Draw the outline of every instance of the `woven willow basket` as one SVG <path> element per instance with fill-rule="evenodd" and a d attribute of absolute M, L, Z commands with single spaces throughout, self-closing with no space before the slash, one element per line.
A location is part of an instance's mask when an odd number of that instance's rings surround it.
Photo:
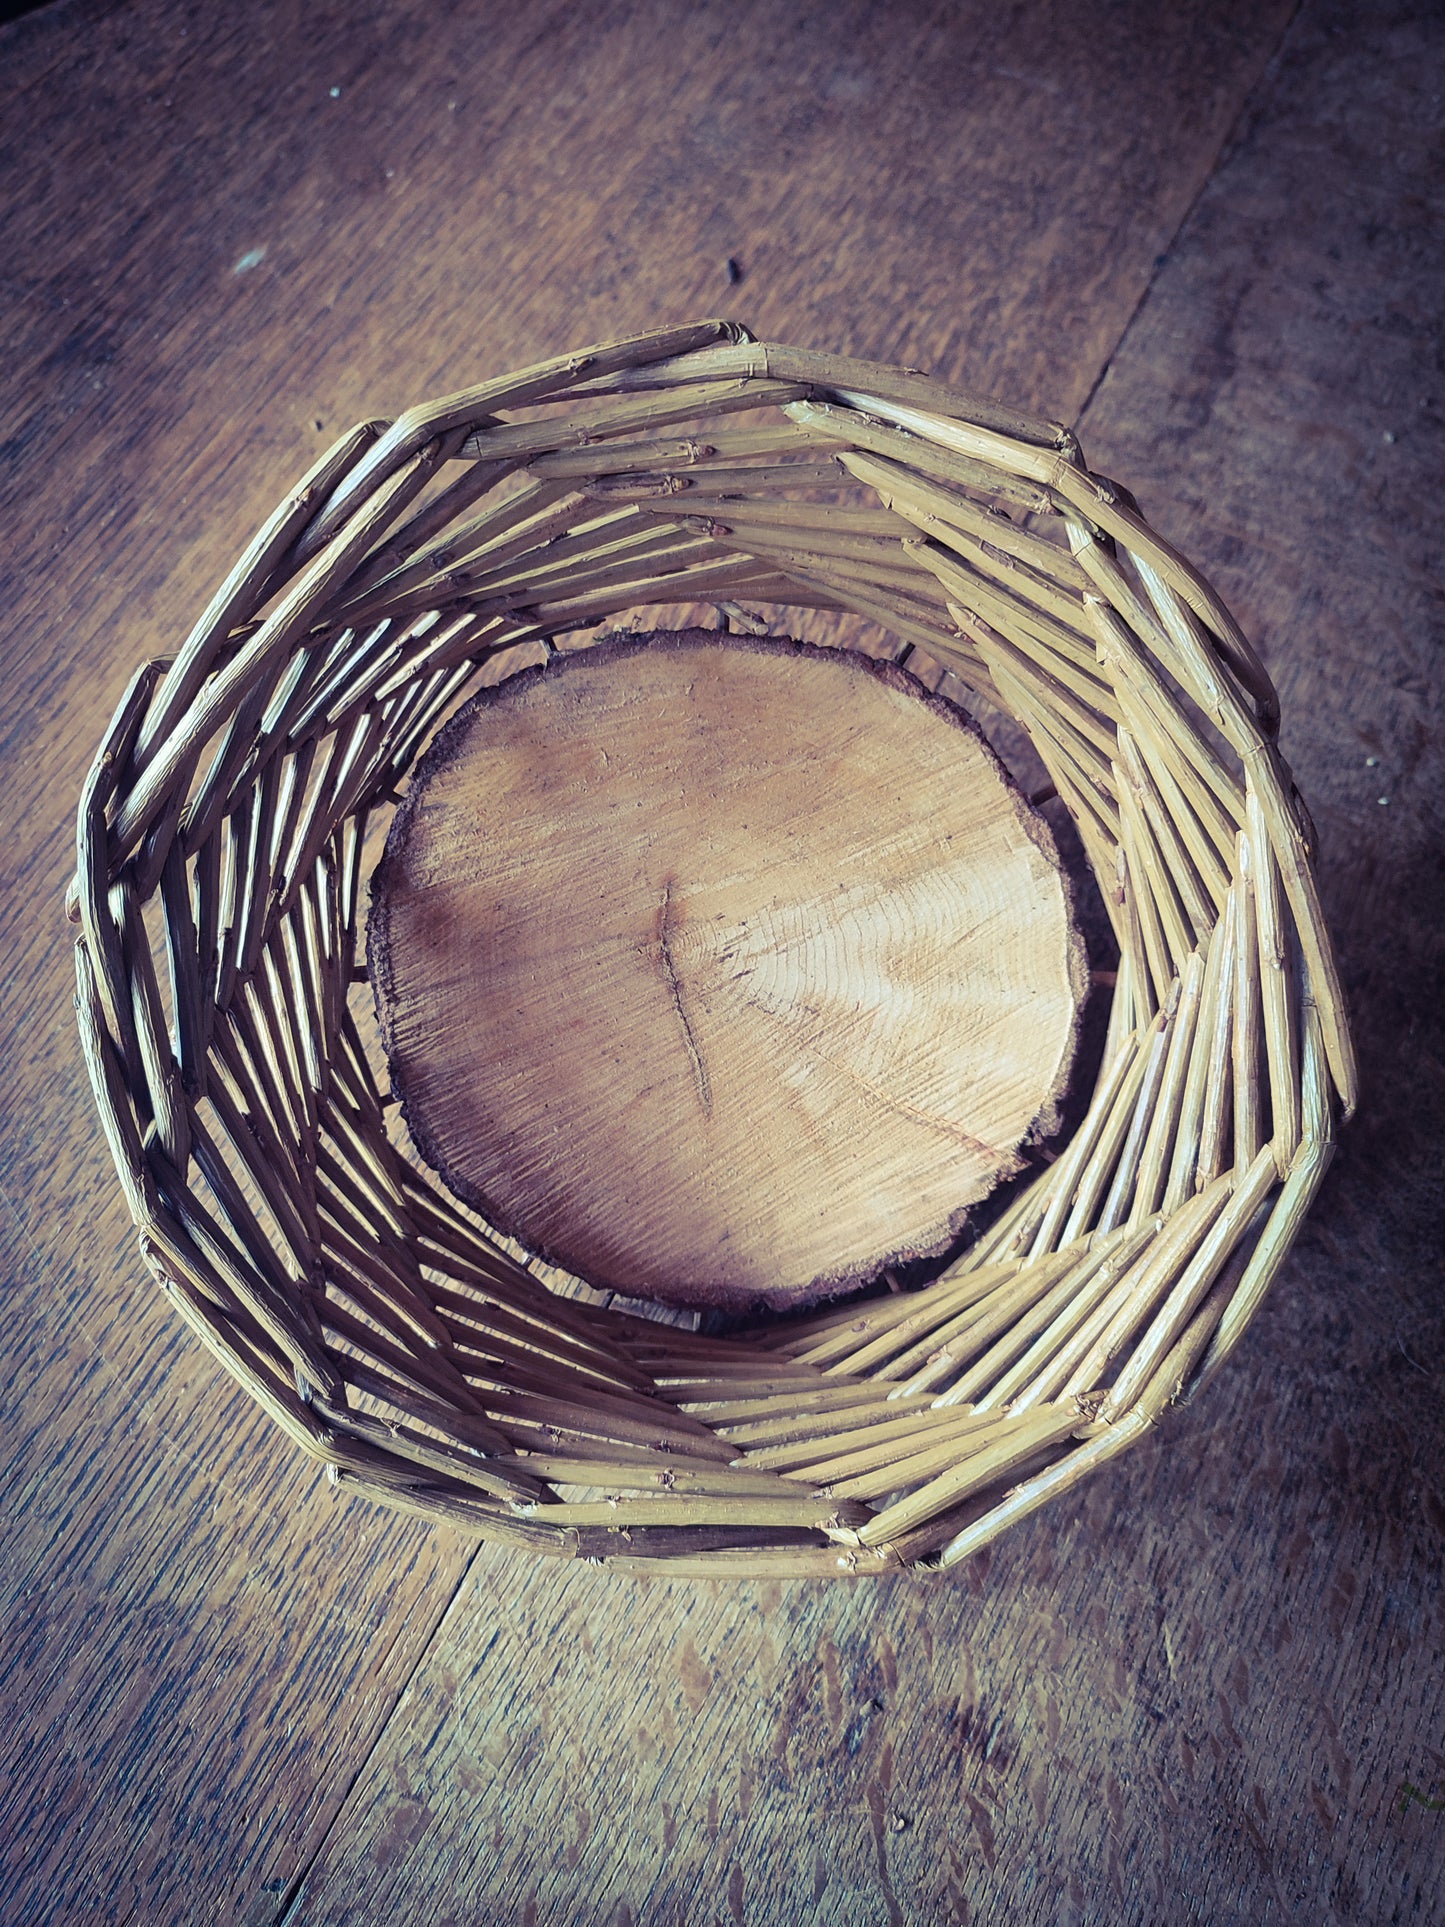
<path fill-rule="evenodd" d="M 147 663 L 129 686 L 83 789 L 73 899 L 81 1038 L 100 1113 L 149 1267 L 202 1342 L 333 1479 L 388 1503 L 535 1551 L 711 1573 L 853 1576 L 956 1563 L 1122 1450 L 1226 1357 L 1263 1299 L 1323 1174 L 1356 1081 L 1341 995 L 1311 871 L 1309 823 L 1275 745 L 1278 701 L 1260 662 L 1214 592 L 1142 519 L 1127 492 L 1089 471 L 1069 431 L 909 372 L 755 342 L 735 324 L 707 321 L 573 354 L 352 431 L 323 458 L 253 539 L 174 661 Z M 1073 818 L 1111 916 L 1121 954 L 1101 1072 L 1075 1135 L 935 1283 L 719 1339 L 553 1290 L 421 1167 L 393 1128 L 359 966 L 365 865 L 406 773 L 446 716 L 513 655 L 640 605 L 737 602 L 859 613 L 1024 728 Z"/>

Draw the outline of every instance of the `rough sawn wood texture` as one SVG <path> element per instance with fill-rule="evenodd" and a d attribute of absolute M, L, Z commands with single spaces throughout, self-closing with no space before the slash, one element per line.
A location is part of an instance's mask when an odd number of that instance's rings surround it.
<path fill-rule="evenodd" d="M 607 641 L 487 688 L 442 731 L 413 778 L 374 879 L 366 950 L 394 1087 L 421 1153 L 486 1220 L 594 1287 L 683 1306 L 785 1309 L 871 1282 L 886 1266 L 942 1255 L 974 1204 L 1020 1163 L 1019 1142 L 1056 1131 L 1086 988 L 1086 966 L 1054 841 L 965 715 L 904 673 L 857 653 L 693 631 Z"/>
<path fill-rule="evenodd" d="M 1428 1922 L 1440 1917 L 1445 1743 L 1439 1153 L 1442 1125 L 1439 617 L 1431 582 L 1441 434 L 1438 107 L 1445 67 L 1437 10 L 1408 4 L 964 9 L 393 6 L 212 8 L 63 2 L 5 29 L 7 673 L 3 1172 L 6 1269 L 0 1918 L 332 1922 L 919 1922 Z M 71 798 L 132 664 L 194 614 L 244 531 L 341 423 L 536 352 L 742 301 L 762 332 L 922 366 L 1078 419 L 1096 461 L 1137 480 L 1150 516 L 1205 568 L 1264 651 L 1291 719 L 1286 743 L 1324 838 L 1322 881 L 1367 1074 L 1364 1101 L 1278 1290 L 1208 1400 L 1089 1488 L 1076 1517 L 1028 1523 L 956 1587 L 706 1586 L 518 1562 L 465 1541 L 349 1500 L 343 1550 L 330 1497 L 142 1284 L 73 1045 L 69 937 L 56 912 L 72 864 Z"/>

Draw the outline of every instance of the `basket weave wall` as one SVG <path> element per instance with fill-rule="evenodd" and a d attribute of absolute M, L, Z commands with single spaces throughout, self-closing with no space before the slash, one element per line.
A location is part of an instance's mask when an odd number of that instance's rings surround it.
<path fill-rule="evenodd" d="M 1210 587 L 1144 523 L 1127 492 L 1090 472 L 1068 430 L 899 370 L 755 342 L 736 324 L 709 321 L 580 352 L 353 431 L 324 457 L 257 534 L 173 662 L 145 664 L 129 686 L 86 782 L 78 817 L 77 1013 L 96 1100 L 150 1270 L 203 1342 L 297 1442 L 356 1491 L 544 1553 L 666 1564 L 669 1570 L 850 1576 L 962 1559 L 1127 1445 L 1229 1353 L 1260 1303 L 1321 1180 L 1356 1073 L 1312 873 L 1309 824 L 1275 744 L 1279 705 L 1260 662 Z M 933 1285 L 722 1340 L 553 1294 L 412 1160 L 371 1064 L 359 978 L 365 836 L 436 729 L 507 651 L 541 647 L 638 604 L 739 601 L 857 612 L 1023 726 L 1075 821 L 1118 936 L 1120 962 L 1102 1068 L 1083 1123 L 977 1244 Z"/>

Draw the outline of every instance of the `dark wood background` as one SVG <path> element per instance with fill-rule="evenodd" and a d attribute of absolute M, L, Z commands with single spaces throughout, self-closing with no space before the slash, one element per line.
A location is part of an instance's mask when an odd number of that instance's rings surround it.
<path fill-rule="evenodd" d="M 0 579 L 4 614 L 0 973 L 4 1291 L 0 1329 L 0 1919 L 13 1922 L 738 1923 L 1431 1922 L 1445 1917 L 1445 1437 L 1442 1286 L 1442 601 L 1445 16 L 1432 0 L 1168 0 L 613 2 L 57 0 L 0 30 Z M 64 891 L 79 778 L 133 664 L 172 648 L 245 537 L 321 445 L 347 425 L 556 351 L 662 321 L 721 311 L 774 338 L 913 364 L 1077 422 L 1087 451 L 1222 588 L 1282 687 L 1285 747 L 1323 832 L 1325 890 L 1357 1023 L 1366 1097 L 1295 1255 L 1227 1373 L 1067 1507 L 1035 1518 L 950 1581 L 722 1586 L 539 1564 L 332 1494 L 165 1314 L 135 1252 L 74 1045 Z"/>

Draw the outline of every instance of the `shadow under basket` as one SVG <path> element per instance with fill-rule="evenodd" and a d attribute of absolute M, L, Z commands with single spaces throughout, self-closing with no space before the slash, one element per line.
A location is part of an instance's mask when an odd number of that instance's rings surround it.
<path fill-rule="evenodd" d="M 1213 590 L 1144 521 L 1125 489 L 1089 471 L 1069 430 L 910 372 L 754 341 L 740 325 L 712 320 L 581 351 L 354 430 L 323 457 L 256 535 L 174 660 L 143 665 L 128 687 L 83 789 L 73 891 L 80 1033 L 96 1100 L 147 1264 L 182 1317 L 237 1380 L 337 1482 L 393 1505 L 533 1551 L 705 1574 L 850 1577 L 956 1564 L 1123 1449 L 1214 1371 L 1239 1340 L 1295 1237 L 1356 1091 L 1351 1042 L 1312 870 L 1310 823 L 1277 748 L 1278 700 L 1259 660 Z M 1076 829 L 1112 922 L 1120 959 L 1098 1080 L 1061 1155 L 1015 1187 L 984 1234 L 928 1285 L 711 1337 L 548 1282 L 417 1162 L 383 1085 L 360 959 L 364 876 L 402 781 L 439 728 L 477 688 L 638 606 L 702 604 L 747 627 L 768 606 L 862 616 L 909 669 L 1025 732 Z"/>

